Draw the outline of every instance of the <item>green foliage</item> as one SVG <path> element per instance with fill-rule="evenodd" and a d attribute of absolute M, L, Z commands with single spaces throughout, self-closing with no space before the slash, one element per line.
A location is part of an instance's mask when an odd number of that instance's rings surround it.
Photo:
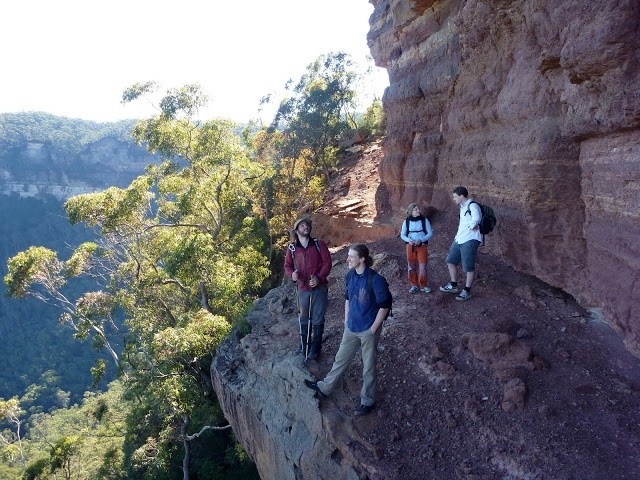
<path fill-rule="evenodd" d="M 297 214 L 317 209 L 336 163 L 337 141 L 346 130 L 357 128 L 374 135 L 383 123 L 379 101 L 354 122 L 355 74 L 347 55 L 341 53 L 324 56 L 313 62 L 280 106 L 271 128 L 248 130 L 240 142 L 238 126 L 219 120 L 196 123 L 192 120 L 207 100 L 196 84 L 168 90 L 159 102 L 158 115 L 137 123 L 131 132 L 136 142 L 163 157 L 163 163 L 150 166 L 128 185 L 70 198 L 64 206 L 71 225 L 86 226 L 96 232 L 97 238 L 82 234 L 56 244 L 24 245 L 24 225 L 14 226 L 14 210 L 0 213 L 0 224 L 8 225 L 1 249 L 10 258 L 4 278 L 10 298 L 33 297 L 57 306 L 61 324 L 70 327 L 77 342 L 59 352 L 58 342 L 42 342 L 47 314 L 11 314 L 15 325 L 30 330 L 34 345 L 48 344 L 39 352 L 19 347 L 4 363 L 10 371 L 14 362 L 33 363 L 33 370 L 43 376 L 21 386 L 14 423 L 3 421 L 8 441 L 0 473 L 21 471 L 24 478 L 178 478 L 186 445 L 191 452 L 191 473 L 198 478 L 257 478 L 256 470 L 230 433 L 213 429 L 225 424 L 210 383 L 209 365 L 217 347 L 233 327 L 244 335 L 251 329 L 244 316 L 254 298 L 264 293 L 281 270 L 283 235 Z M 0 153 L 6 165 L 20 167 L 19 153 L 28 142 L 45 143 L 56 160 L 72 164 L 77 153 L 107 134 L 125 142 L 134 123 L 92 124 L 40 114 L 0 115 Z M 78 405 L 77 394 L 60 389 L 62 367 L 69 364 L 78 384 L 87 385 L 87 379 L 74 370 L 90 365 L 95 387 L 114 367 L 123 377 L 104 394 L 89 395 Z M 149 81 L 132 86 L 122 94 L 123 104 L 157 92 L 158 85 Z M 85 342 L 106 354 L 85 358 Z M 38 214 L 24 214 L 24 220 L 41 229 Z M 56 238 L 60 222 L 48 222 L 48 237 Z M 28 433 L 18 440 L 18 426 Z M 4 314 L 11 298 L 0 304 Z"/>
<path fill-rule="evenodd" d="M 61 470 L 64 474 L 64 478 L 70 479 L 72 474 L 72 459 L 78 454 L 80 440 L 77 435 L 60 437 L 50 449 L 50 456 L 49 465 L 51 474 Z"/>
<path fill-rule="evenodd" d="M 130 141 L 129 133 L 135 121 L 129 120 L 113 123 L 98 123 L 84 120 L 61 117 L 41 112 L 31 112 L 27 113 L 6 113 L 0 114 L 0 156 L 6 161 L 17 162 L 21 161 L 11 153 L 16 152 L 30 142 L 46 143 L 57 160 L 63 163 L 70 164 L 77 155 L 90 144 L 106 137 L 111 137 L 124 141 Z"/>
<path fill-rule="evenodd" d="M 6 428 L 0 432 L 0 439 L 3 447 L 2 452 L 2 457 L 11 463 L 21 462 L 23 465 L 25 461 L 22 442 L 22 422 L 21 418 L 25 412 L 21 408 L 19 400 L 15 397 L 6 401 L 0 398 L 0 424 L 10 425 L 13 428 Z"/>
<path fill-rule="evenodd" d="M 336 150 L 336 143 L 342 132 L 351 126 L 355 126 L 351 109 L 355 108 L 356 93 L 353 87 L 357 78 L 353 63 L 346 53 L 339 52 L 320 57 L 307 67 L 307 71 L 293 88 L 291 97 L 282 101 L 271 127 L 282 129 L 285 135 L 281 148 L 285 157 L 296 159 L 306 155 L 310 160 L 308 164 L 312 174 L 323 174 L 328 182 L 337 163 Z"/>
<path fill-rule="evenodd" d="M 195 87 L 189 86 L 169 93 L 161 103 L 162 115 L 140 122 L 132 132 L 136 140 L 164 156 L 165 164 L 150 167 L 126 188 L 111 187 L 103 191 L 70 198 L 65 205 L 70 222 L 94 228 L 99 240 L 79 245 L 66 261 L 50 249 L 35 246 L 10 258 L 5 283 L 13 296 L 29 295 L 56 304 L 64 311 L 60 320 L 72 329 L 77 339 L 91 339 L 94 346 L 107 351 L 122 374 L 126 400 L 132 405 L 127 416 L 122 464 L 129 475 L 139 478 L 172 478 L 178 468 L 187 426 L 196 430 L 224 421 L 220 414 L 193 415 L 195 411 L 214 411 L 215 399 L 209 377 L 209 364 L 219 344 L 261 289 L 269 273 L 266 254 L 269 244 L 264 235 L 255 235 L 260 223 L 254 217 L 251 179 L 259 175 L 259 166 L 253 163 L 233 132 L 234 124 L 217 120 L 195 125 L 189 118 L 204 99 Z M 66 433 L 50 439 L 50 469 L 71 475 L 76 457 L 86 450 L 84 436 Z M 78 278 L 88 278 L 98 287 L 84 292 L 74 301 L 61 292 L 68 282 Z M 99 361 L 91 372 L 100 379 L 105 366 Z M 118 315 L 124 316 L 125 330 L 118 321 Z"/>
<path fill-rule="evenodd" d="M 177 358 L 184 362 L 194 358 L 202 357 L 213 353 L 231 329 L 231 325 L 222 317 L 213 315 L 205 309 L 201 309 L 192 316 L 185 316 L 179 323 L 182 327 L 168 327 L 156 334 L 152 342 L 154 353 L 159 362 L 172 361 Z"/>
<path fill-rule="evenodd" d="M 61 407 L 59 392 L 63 389 L 70 393 L 71 402 L 80 401 L 83 392 L 92 384 L 88 369 L 96 359 L 96 353 L 69 337 L 67 332 L 56 327 L 60 312 L 49 305 L 32 299 L 18 300 L 2 295 L 0 299 L 0 332 L 12 341 L 0 342 L 0 356 L 3 360 L 3 367 L 0 371 L 0 397 L 23 396 L 28 388 L 32 391 L 37 383 L 41 387 L 33 401 L 24 407 L 28 412 L 43 411 Z M 16 195 L 0 196 L 0 233 L 3 239 L 0 243 L 0 255 L 5 259 L 30 246 L 34 240 L 42 240 L 43 249 L 65 251 L 72 245 L 89 238 L 90 233 L 80 227 L 73 228 L 63 221 L 64 211 L 60 203 L 53 199 L 21 198 Z M 64 294 L 71 299 L 80 292 L 78 283 L 64 288 Z M 29 271 L 35 266 L 35 262 L 30 265 L 22 265 L 23 273 L 30 275 Z M 3 276 L 8 273 L 6 263 L 0 266 Z M 112 376 L 114 372 L 109 368 L 105 375 Z M 16 279 L 16 287 L 24 280 Z M 46 372 L 56 372 L 53 376 Z"/>
<path fill-rule="evenodd" d="M 9 260 L 8 265 L 8 272 L 4 279 L 8 295 L 18 297 L 22 297 L 26 295 L 29 286 L 35 282 L 47 284 L 54 288 L 62 286 L 56 277 L 61 270 L 61 263 L 58 261 L 56 253 L 44 247 L 31 247 L 25 252 L 21 252 Z"/>
<path fill-rule="evenodd" d="M 262 174 L 254 183 L 252 193 L 254 200 L 254 208 L 264 219 L 264 228 L 270 235 L 270 244 L 275 245 L 275 252 L 280 251 L 293 221 L 301 212 L 314 211 L 321 203 L 324 195 L 325 179 L 322 175 L 312 173 L 314 169 L 307 151 L 301 153 L 298 158 L 283 157 L 282 145 L 285 133 L 266 129 L 257 133 L 252 139 L 252 146 L 256 152 L 255 163 L 262 167 Z M 273 272 L 281 272 L 282 262 L 272 250 L 270 257 Z"/>
<path fill-rule="evenodd" d="M 75 405 L 67 409 L 61 409 L 51 414 L 42 414 L 33 416 L 33 423 L 28 436 L 23 442 L 27 464 L 22 478 L 50 478 L 58 472 L 63 478 L 122 478 L 122 456 L 116 452 L 121 452 L 125 428 L 125 414 L 130 404 L 122 397 L 123 391 L 121 382 L 115 382 L 110 385 L 109 391 L 102 394 L 87 394 L 81 405 Z"/>
<path fill-rule="evenodd" d="M 125 89 L 123 93 L 121 103 L 125 104 L 135 100 L 154 91 L 157 87 L 157 82 L 146 82 L 144 83 L 137 83 Z"/>
<path fill-rule="evenodd" d="M 110 165 L 99 156 L 106 146 L 128 156 L 133 162 L 154 160 L 144 148 L 137 146 L 129 134 L 135 122 L 130 120 L 116 123 L 100 123 L 54 116 L 40 112 L 0 114 L 0 161 L 14 184 L 25 184 L 24 196 L 35 192 L 25 188 L 41 181 L 44 170 L 48 179 L 77 182 L 94 187 L 111 183 L 128 182 L 133 178 L 127 169 L 132 165 L 118 165 L 117 170 L 109 170 Z M 31 299 L 22 300 L 0 295 L 0 333 L 12 341 L 0 342 L 0 356 L 3 360 L 3 367 L 0 371 L 0 396 L 22 395 L 30 385 L 38 383 L 43 371 L 51 369 L 60 374 L 57 386 L 70 392 L 71 401 L 78 401 L 91 383 L 89 368 L 100 355 L 73 339 L 62 329 L 56 328 L 60 311 L 48 304 Z M 11 257 L 33 245 L 49 249 L 63 257 L 80 242 L 91 239 L 91 232 L 81 226 L 74 227 L 64 221 L 65 213 L 59 200 L 39 193 L 37 197 L 21 197 L 17 194 L 0 195 L 0 257 L 6 260 L 0 264 L 0 274 L 3 278 L 7 274 L 6 259 Z M 64 295 L 73 300 L 88 284 L 73 279 L 64 286 Z M 46 412 L 55 406 L 47 403 L 38 407 Z M 107 377 L 114 377 L 111 365 L 105 373 Z M 55 395 L 46 395 L 39 398 L 48 401 L 54 399 Z M 16 287 L 21 281 L 16 278 Z"/>
<path fill-rule="evenodd" d="M 367 109 L 364 115 L 358 117 L 357 120 L 358 130 L 362 132 L 367 137 L 380 137 L 386 132 L 386 120 L 381 100 L 375 99 Z"/>
<path fill-rule="evenodd" d="M 356 127 L 351 110 L 355 107 L 356 94 L 354 86 L 358 76 L 350 59 L 345 53 L 332 53 L 320 57 L 308 66 L 306 72 L 294 86 L 286 86 L 292 95 L 282 101 L 269 128 L 256 129 L 251 124 L 243 133 L 243 139 L 254 152 L 253 162 L 261 167 L 260 174 L 252 183 L 254 208 L 264 220 L 264 227 L 268 233 L 273 249 L 268 253 L 274 282 L 278 282 L 282 261 L 278 253 L 287 240 L 289 228 L 294 219 L 302 213 L 311 213 L 322 203 L 326 187 L 337 164 L 338 140 L 344 132 Z"/>
<path fill-rule="evenodd" d="M 23 474 L 22 479 L 25 480 L 44 480 L 48 478 L 49 470 L 49 460 L 46 458 L 41 458 L 28 465 Z"/>

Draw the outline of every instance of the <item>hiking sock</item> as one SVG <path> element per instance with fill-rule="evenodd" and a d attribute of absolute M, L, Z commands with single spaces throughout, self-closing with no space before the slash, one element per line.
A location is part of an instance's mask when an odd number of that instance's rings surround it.
<path fill-rule="evenodd" d="M 464 290 L 468 293 L 470 293 L 471 287 L 465 287 Z"/>
<path fill-rule="evenodd" d="M 455 288 L 456 286 L 457 288 L 457 282 L 452 281 L 451 280 L 450 285 Z"/>

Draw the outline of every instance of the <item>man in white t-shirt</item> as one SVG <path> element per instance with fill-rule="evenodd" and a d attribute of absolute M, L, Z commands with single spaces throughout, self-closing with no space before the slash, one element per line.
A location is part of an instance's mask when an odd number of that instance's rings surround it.
<path fill-rule="evenodd" d="M 478 204 L 468 197 L 468 192 L 465 187 L 459 186 L 453 189 L 453 200 L 460 208 L 460 218 L 458 230 L 449 251 L 446 261 L 451 281 L 446 285 L 440 287 L 440 291 L 447 293 L 458 293 L 455 300 L 464 301 L 472 297 L 471 290 L 475 273 L 475 264 L 477 256 L 477 250 L 481 242 L 481 234 L 479 228 L 479 224 L 482 218 L 482 214 Z M 460 290 L 457 284 L 457 265 L 461 265 L 466 276 L 464 289 Z"/>

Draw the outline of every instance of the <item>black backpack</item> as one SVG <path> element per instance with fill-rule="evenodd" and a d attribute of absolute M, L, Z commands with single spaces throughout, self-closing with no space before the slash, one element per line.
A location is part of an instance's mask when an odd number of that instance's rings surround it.
<path fill-rule="evenodd" d="M 375 299 L 375 293 L 372 286 L 373 278 L 377 273 L 374 269 L 369 268 L 367 278 L 367 288 L 369 292 L 371 298 Z M 393 302 L 393 298 L 391 293 L 389 289 L 388 283 L 385 278 L 381 276 L 385 282 L 384 282 L 391 305 L 386 315 L 385 319 L 389 317 L 393 317 L 392 306 Z M 350 269 L 345 279 L 345 288 L 348 288 L 349 283 L 355 274 L 355 269 Z"/>
<path fill-rule="evenodd" d="M 479 230 L 483 237 L 483 245 L 484 243 L 484 235 L 488 234 L 492 232 L 497 222 L 493 209 L 489 205 L 484 205 L 474 201 L 471 201 L 468 207 L 468 211 L 470 214 L 470 204 L 474 203 L 478 205 L 481 211 L 482 216 L 481 220 L 479 224 Z"/>

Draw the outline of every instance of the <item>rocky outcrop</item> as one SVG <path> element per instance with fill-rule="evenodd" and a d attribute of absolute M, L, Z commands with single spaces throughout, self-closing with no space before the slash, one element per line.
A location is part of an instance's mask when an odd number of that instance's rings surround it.
<path fill-rule="evenodd" d="M 452 208 L 450 192 L 455 185 L 466 185 L 477 200 L 493 205 L 499 224 L 488 239 L 487 248 L 503 257 L 510 265 L 567 291 L 587 307 L 601 313 L 624 336 L 628 347 L 640 355 L 640 316 L 634 310 L 640 297 L 640 96 L 637 86 L 640 72 L 640 5 L 636 0 L 611 1 L 560 0 L 371 0 L 375 10 L 370 19 L 369 45 L 376 64 L 388 70 L 390 85 L 382 98 L 387 119 L 385 154 L 380 166 L 381 186 L 399 219 L 407 203 L 424 200 L 438 209 Z"/>
<path fill-rule="evenodd" d="M 247 452 L 254 461 L 262 479 L 294 480 L 299 479 L 352 479 L 367 478 L 377 470 L 357 453 L 370 447 L 361 444 L 347 417 L 338 408 L 330 407 L 321 413 L 317 401 L 303 384 L 304 378 L 310 378 L 300 355 L 295 353 L 297 318 L 294 301 L 295 293 L 290 284 L 270 291 L 268 295 L 257 301 L 247 320 L 251 326 L 251 333 L 241 339 L 228 339 L 218 350 L 211 367 L 211 378 L 225 416 Z"/>

